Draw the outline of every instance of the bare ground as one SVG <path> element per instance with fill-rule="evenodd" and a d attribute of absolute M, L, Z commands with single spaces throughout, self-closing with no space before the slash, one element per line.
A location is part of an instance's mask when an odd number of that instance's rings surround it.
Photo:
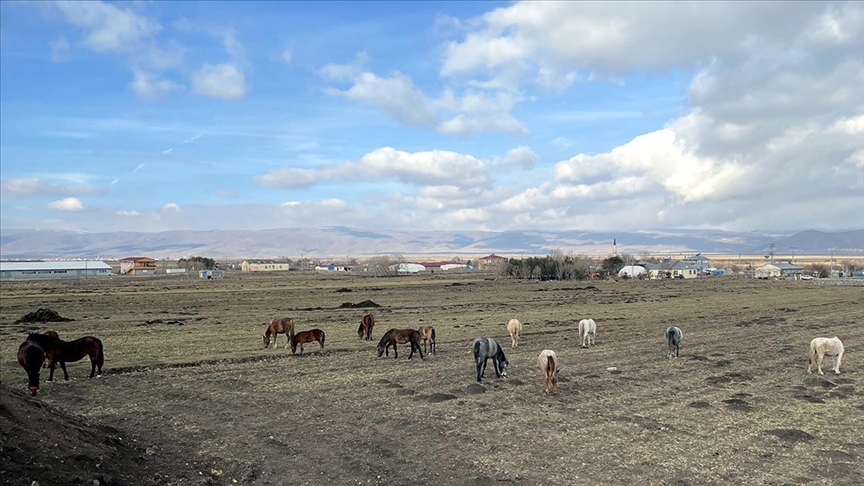
<path fill-rule="evenodd" d="M 5 484 L 71 484 L 99 479 L 102 484 L 663 484 L 864 484 L 864 385 L 857 358 L 864 335 L 864 287 L 827 287 L 817 283 L 722 279 L 664 282 L 518 282 L 446 277 L 337 278 L 292 274 L 233 276 L 217 281 L 165 278 L 67 282 L 3 283 L 0 293 L 0 378 L 2 382 L 0 476 Z M 36 400 L 23 396 L 27 377 L 14 358 L 25 331 L 49 328 L 70 339 L 86 335 L 100 336 L 106 346 L 106 375 L 89 381 L 89 363 L 70 364 L 70 382 L 44 383 Z M 340 308 L 344 302 L 375 301 L 375 340 L 391 327 L 435 326 L 438 338 L 438 354 L 408 361 L 405 346 L 398 360 L 375 357 L 375 342 L 357 341 L 356 328 L 365 309 Z M 313 344 L 301 358 L 282 348 L 263 350 L 260 336 L 266 321 L 279 314 L 294 317 L 298 331 L 318 327 L 328 334 L 323 354 Z M 511 366 L 508 379 L 495 379 L 491 364 L 481 387 L 474 382 L 470 340 L 485 334 L 504 344 Z M 840 335 L 847 349 L 840 374 L 806 374 L 807 345 L 811 337 Z M 555 349 L 563 366 L 558 396 L 545 396 L 536 358 L 542 349 Z M 40 326 L 13 322 L 42 306 L 76 320 Z M 662 332 L 671 323 L 685 330 L 680 359 L 666 360 Z M 597 347 L 580 350 L 575 325 L 584 316 L 597 320 Z M 522 345 L 511 351 L 504 324 L 514 316 L 526 323 Z M 39 405 L 51 413 L 22 413 Z"/>

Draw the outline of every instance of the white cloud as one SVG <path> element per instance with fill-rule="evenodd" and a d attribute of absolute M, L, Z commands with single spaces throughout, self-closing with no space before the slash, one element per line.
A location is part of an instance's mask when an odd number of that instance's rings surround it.
<path fill-rule="evenodd" d="M 559 148 L 568 148 L 572 146 L 571 142 L 565 137 L 558 137 L 552 141 L 553 145 Z"/>
<path fill-rule="evenodd" d="M 134 73 L 134 78 L 130 85 L 135 93 L 142 98 L 149 100 L 154 100 L 162 98 L 171 92 L 182 89 L 182 86 L 172 81 L 165 79 L 161 79 L 154 75 L 146 72 L 136 70 Z"/>
<path fill-rule="evenodd" d="M 161 26 L 157 23 L 139 15 L 130 9 L 119 8 L 115 5 L 99 1 L 75 2 L 64 1 L 51 4 L 56 8 L 60 10 L 68 22 L 84 30 L 84 44 L 98 52 L 129 52 L 139 48 L 161 30 Z"/>
<path fill-rule="evenodd" d="M 201 68 L 193 73 L 191 78 L 194 94 L 229 100 L 238 100 L 244 98 L 247 92 L 244 74 L 237 66 L 231 63 L 224 63 L 215 65 L 205 63 Z"/>
<path fill-rule="evenodd" d="M 216 191 L 216 194 L 218 197 L 232 199 L 239 197 L 239 195 L 235 192 L 231 190 L 223 188 L 221 188 Z"/>
<path fill-rule="evenodd" d="M 287 64 L 291 64 L 293 61 L 293 48 L 289 47 L 285 49 L 284 49 L 279 56 L 279 59 L 283 62 Z"/>
<path fill-rule="evenodd" d="M 138 212 L 134 210 L 118 210 L 114 212 L 119 216 L 128 217 L 140 216 Z"/>
<path fill-rule="evenodd" d="M 25 197 L 41 195 L 73 195 L 100 194 L 104 193 L 104 189 L 81 183 L 81 178 L 76 178 L 69 184 L 63 185 L 54 183 L 38 178 L 13 178 L 0 181 L 0 191 L 4 196 L 13 197 Z"/>
<path fill-rule="evenodd" d="M 418 186 L 448 186 L 469 189 L 474 187 L 490 185 L 494 180 L 493 169 L 503 164 L 529 168 L 540 159 L 529 147 L 521 146 L 508 152 L 505 157 L 488 160 L 482 160 L 472 156 L 451 151 L 437 150 L 414 152 L 406 152 L 387 147 L 380 148 L 365 154 L 358 160 L 336 165 L 325 165 L 314 168 L 299 168 L 289 167 L 273 169 L 264 174 L 254 178 L 255 182 L 267 186 L 289 188 L 309 187 L 324 181 L 360 181 L 391 180 Z"/>
<path fill-rule="evenodd" d="M 181 211 L 181 207 L 177 204 L 172 202 L 164 204 L 161 211 L 166 212 L 179 212 Z"/>
<path fill-rule="evenodd" d="M 432 127 L 444 134 L 462 136 L 491 131 L 525 134 L 528 130 L 508 112 L 523 99 L 516 92 L 474 88 L 469 89 L 457 96 L 452 89 L 445 89 L 438 98 L 430 97 L 414 84 L 409 76 L 398 71 L 384 78 L 366 70 L 364 66 L 368 59 L 365 53 L 359 53 L 351 65 L 329 64 L 318 70 L 319 76 L 332 81 L 349 81 L 353 84 L 348 89 L 327 88 L 324 92 L 332 96 L 341 96 L 379 109 L 395 120 L 406 125 Z"/>
<path fill-rule="evenodd" d="M 62 199 L 53 201 L 48 204 L 49 208 L 62 211 L 81 211 L 84 209 L 84 205 L 80 199 L 73 197 L 69 197 Z"/>
<path fill-rule="evenodd" d="M 54 40 L 49 43 L 51 50 L 51 61 L 59 63 L 69 61 L 71 58 L 71 51 L 69 43 L 64 36 Z"/>

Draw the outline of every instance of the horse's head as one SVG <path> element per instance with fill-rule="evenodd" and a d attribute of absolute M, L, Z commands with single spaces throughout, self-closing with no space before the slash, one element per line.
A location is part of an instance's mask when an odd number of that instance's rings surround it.
<path fill-rule="evenodd" d="M 31 393 L 31 396 L 35 396 L 37 395 L 37 391 L 39 387 L 36 385 L 31 385 L 30 384 L 29 389 Z"/>
<path fill-rule="evenodd" d="M 506 377 L 508 375 L 507 374 L 506 370 L 509 364 L 509 362 L 505 359 L 506 360 L 502 360 L 499 364 L 499 366 L 501 373 L 502 377 Z"/>
<path fill-rule="evenodd" d="M 385 350 L 385 346 L 381 343 L 380 342 L 377 346 L 377 356 L 380 357 L 384 354 Z"/>
<path fill-rule="evenodd" d="M 263 344 L 265 348 L 269 346 L 269 344 L 270 340 L 268 335 L 267 334 L 263 334 L 262 336 L 263 340 Z"/>

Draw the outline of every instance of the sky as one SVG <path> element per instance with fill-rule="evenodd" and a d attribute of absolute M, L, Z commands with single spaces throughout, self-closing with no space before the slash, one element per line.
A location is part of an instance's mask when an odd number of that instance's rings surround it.
<path fill-rule="evenodd" d="M 382 230 L 623 230 L 705 229 L 737 231 L 864 228 L 864 2 L 257 2 L 39 2 L 0 2 L 0 229 L 31 228 L 94 231 L 147 231 L 346 226 Z"/>

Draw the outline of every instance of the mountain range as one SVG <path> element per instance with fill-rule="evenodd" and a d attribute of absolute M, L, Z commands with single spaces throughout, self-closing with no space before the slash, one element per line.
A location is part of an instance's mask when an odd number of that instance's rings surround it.
<path fill-rule="evenodd" d="M 0 232 L 0 259 L 20 259 L 94 258 L 115 259 L 131 256 L 147 256 L 159 259 L 174 259 L 193 256 L 227 259 L 292 257 L 311 257 L 339 259 L 387 254 L 402 254 L 408 256 L 475 256 L 491 253 L 507 256 L 542 255 L 556 249 L 586 255 L 609 255 L 616 241 L 618 254 L 664 254 L 677 255 L 698 253 L 721 254 L 767 254 L 772 243 L 776 254 L 809 254 L 864 255 L 864 229 L 840 232 L 804 231 L 795 233 L 735 232 L 700 230 L 684 230 L 625 232 L 570 231 L 387 231 L 334 226 L 318 228 L 290 228 L 258 230 L 170 231 L 154 233 L 132 232 L 91 232 L 59 230 L 5 229 Z"/>

